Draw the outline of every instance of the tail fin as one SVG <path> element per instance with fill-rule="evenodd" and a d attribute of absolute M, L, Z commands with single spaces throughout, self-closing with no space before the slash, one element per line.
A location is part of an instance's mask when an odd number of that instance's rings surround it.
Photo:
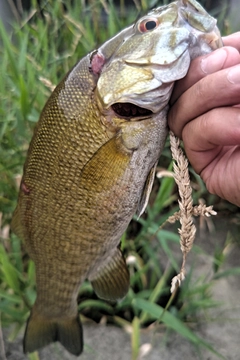
<path fill-rule="evenodd" d="M 82 326 L 78 315 L 76 318 L 54 319 L 54 320 L 46 318 L 36 314 L 31 314 L 28 320 L 25 332 L 23 343 L 23 347 L 24 353 L 32 352 L 49 344 L 52 342 L 58 341 L 71 353 L 75 355 L 80 355 L 83 349 L 83 337 Z"/>

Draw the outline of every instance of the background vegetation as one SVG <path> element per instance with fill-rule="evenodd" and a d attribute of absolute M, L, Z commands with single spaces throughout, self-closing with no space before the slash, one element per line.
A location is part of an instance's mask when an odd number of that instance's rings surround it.
<path fill-rule="evenodd" d="M 16 8 L 16 16 L 10 34 L 5 31 L 4 26 L 0 23 L 0 147 L 0 313 L 0 325 L 11 328 L 9 337 L 13 340 L 24 326 L 29 314 L 29 310 L 35 299 L 35 283 L 34 264 L 29 258 L 18 238 L 9 232 L 9 225 L 16 203 L 19 183 L 22 172 L 22 168 L 34 126 L 53 86 L 57 84 L 67 71 L 75 64 L 77 60 L 135 20 L 149 9 L 162 3 L 155 1 L 134 1 L 131 6 L 126 6 L 127 1 L 122 0 L 116 4 L 112 1 L 63 1 L 43 0 L 40 5 L 33 0 L 30 9 L 26 12 Z M 122 239 L 122 248 L 129 264 L 131 275 L 131 288 L 125 299 L 119 304 L 110 304 L 98 299 L 94 294 L 89 283 L 85 282 L 81 288 L 79 296 L 79 309 L 84 318 L 91 318 L 98 323 L 104 317 L 111 323 L 121 326 L 131 326 L 133 330 L 132 359 L 136 359 L 139 351 L 139 329 L 154 322 L 162 322 L 166 328 L 178 332 L 198 348 L 207 347 L 213 352 L 218 352 L 195 334 L 193 325 L 198 323 L 198 316 L 203 311 L 217 305 L 210 295 L 210 290 L 214 280 L 224 275 L 220 270 L 225 258 L 224 247 L 212 254 L 213 273 L 212 278 L 201 276 L 192 284 L 191 279 L 191 271 L 177 296 L 164 314 L 163 310 L 169 299 L 169 280 L 179 269 L 179 258 L 172 249 L 172 245 L 179 242 L 177 231 L 159 230 L 159 226 L 177 209 L 177 195 L 174 182 L 171 176 L 156 180 L 147 213 L 138 220 L 134 219 Z M 195 204 L 201 197 L 211 204 L 215 204 L 215 209 L 227 213 L 234 213 L 238 216 L 236 208 L 207 193 L 201 179 L 191 170 Z M 228 9 L 226 0 L 216 7 L 213 2 L 202 0 L 202 4 L 211 8 L 212 14 L 219 17 L 219 23 L 223 33 L 230 33 L 232 30 L 227 19 Z M 171 157 L 167 144 L 160 161 L 159 170 L 171 170 Z M 164 254 L 169 261 L 166 267 L 161 263 L 159 254 Z M 234 268 L 231 273 L 238 273 L 239 269 Z M 196 245 L 194 251 L 202 252 Z M 191 322 L 191 328 L 187 325 Z"/>

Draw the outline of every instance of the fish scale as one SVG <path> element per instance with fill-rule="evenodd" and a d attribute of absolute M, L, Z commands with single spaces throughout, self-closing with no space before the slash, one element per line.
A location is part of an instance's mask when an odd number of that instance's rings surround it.
<path fill-rule="evenodd" d="M 83 333 L 77 309 L 77 298 L 80 285 L 88 277 L 97 295 L 108 300 L 115 301 L 125 296 L 129 286 L 129 275 L 125 260 L 119 248 L 120 239 L 135 213 L 140 216 L 146 208 L 153 183 L 156 167 L 168 133 L 167 124 L 168 104 L 175 81 L 186 75 L 191 59 L 222 46 L 221 39 L 215 20 L 194 0 L 180 0 L 154 10 L 118 34 L 78 62 L 55 89 L 44 107 L 29 147 L 19 194 L 18 203 L 12 219 L 12 229 L 25 243 L 26 248 L 36 267 L 37 298 L 27 324 L 24 339 L 24 352 L 31 352 L 57 340 L 71 353 L 78 355 L 83 351 Z"/>

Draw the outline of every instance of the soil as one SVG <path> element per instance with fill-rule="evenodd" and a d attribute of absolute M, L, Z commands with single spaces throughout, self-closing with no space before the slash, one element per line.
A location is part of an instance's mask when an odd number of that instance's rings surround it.
<path fill-rule="evenodd" d="M 214 349 L 222 355 L 222 359 L 229 360 L 240 360 L 240 280 L 239 275 L 217 279 L 212 289 L 212 299 L 222 304 L 209 311 L 199 319 L 199 323 L 195 329 L 196 334 L 211 344 Z M 226 270 L 240 265 L 240 257 L 239 226 L 234 219 L 227 216 L 223 218 L 217 216 L 214 220 L 215 229 L 210 234 L 208 230 L 197 231 L 199 232 L 195 243 L 210 255 L 208 256 L 190 252 L 188 259 L 188 266 L 194 263 L 194 277 L 198 278 L 200 274 L 211 274 L 213 266 L 212 258 L 217 246 L 221 248 L 230 232 L 236 241 L 233 245 L 225 247 L 226 260 L 222 270 Z M 141 351 L 146 351 L 145 355 L 140 354 L 138 360 L 144 359 L 151 360 L 190 360 L 194 359 L 215 360 L 220 358 L 207 350 L 200 349 L 200 353 L 195 347 L 179 335 L 172 332 L 166 332 L 162 326 L 155 331 L 151 328 L 141 330 Z M 131 334 L 125 330 L 112 326 L 102 325 L 86 322 L 84 326 L 84 339 L 85 343 L 84 352 L 78 359 L 82 360 L 131 360 Z M 68 354 L 57 342 L 39 351 L 39 360 L 72 360 L 77 358 Z M 29 358 L 22 353 L 22 332 L 16 341 L 8 342 L 5 330 L 4 335 L 5 343 L 4 343 L 7 360 L 25 360 Z M 180 256 L 180 250 L 176 248 Z"/>

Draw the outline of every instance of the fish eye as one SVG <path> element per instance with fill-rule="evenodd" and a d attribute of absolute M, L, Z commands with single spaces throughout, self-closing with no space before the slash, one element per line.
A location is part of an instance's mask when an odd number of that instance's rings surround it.
<path fill-rule="evenodd" d="M 146 32 L 154 29 L 158 26 L 158 22 L 157 19 L 153 18 L 151 19 L 145 19 L 141 21 L 138 27 L 138 28 L 141 33 L 145 33 Z"/>

